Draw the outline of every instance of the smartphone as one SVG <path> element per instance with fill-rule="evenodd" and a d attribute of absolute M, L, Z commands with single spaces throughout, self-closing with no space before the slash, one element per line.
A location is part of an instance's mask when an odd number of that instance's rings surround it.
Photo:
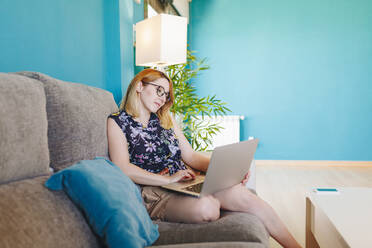
<path fill-rule="evenodd" d="M 339 194 L 339 190 L 335 188 L 315 188 L 314 191 L 317 194 Z"/>

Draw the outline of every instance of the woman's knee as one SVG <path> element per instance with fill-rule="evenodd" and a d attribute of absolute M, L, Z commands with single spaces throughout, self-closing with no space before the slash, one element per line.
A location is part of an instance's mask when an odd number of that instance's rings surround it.
<path fill-rule="evenodd" d="M 265 202 L 254 193 L 249 190 L 247 190 L 243 193 L 245 194 L 241 194 L 240 200 L 237 205 L 240 205 L 239 208 L 246 209 L 262 209 Z"/>
<path fill-rule="evenodd" d="M 207 197 L 203 197 L 198 200 L 195 206 L 195 212 L 196 221 L 199 222 L 208 222 L 217 220 L 220 216 L 220 204 L 218 200 L 212 196 L 205 196 Z"/>
<path fill-rule="evenodd" d="M 247 209 L 256 208 L 259 204 L 260 206 L 260 200 L 257 195 L 252 192 L 248 189 L 244 187 L 238 185 L 238 186 L 231 188 L 231 190 L 227 192 L 224 192 L 224 194 L 219 196 L 222 200 L 222 207 L 231 211 L 246 211 Z"/>

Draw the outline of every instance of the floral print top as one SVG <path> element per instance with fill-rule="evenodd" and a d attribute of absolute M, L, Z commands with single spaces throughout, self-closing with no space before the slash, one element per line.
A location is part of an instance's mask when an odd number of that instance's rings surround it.
<path fill-rule="evenodd" d="M 147 127 L 143 127 L 142 124 L 134 120 L 131 115 L 127 114 L 124 110 L 110 115 L 109 117 L 115 120 L 125 135 L 128 143 L 128 150 L 130 159 L 130 163 L 134 164 L 150 172 L 164 174 L 168 173 L 171 175 L 180 170 L 186 169 L 185 165 L 181 159 L 181 151 L 179 147 L 179 142 L 175 134 L 173 129 L 165 129 L 160 125 L 160 121 L 156 114 L 152 113 Z"/>

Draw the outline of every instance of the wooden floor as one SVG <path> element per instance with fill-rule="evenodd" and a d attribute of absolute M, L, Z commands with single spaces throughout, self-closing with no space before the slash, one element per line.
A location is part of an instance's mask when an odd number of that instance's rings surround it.
<path fill-rule="evenodd" d="M 372 187 L 372 167 L 340 166 L 333 166 L 293 165 L 257 165 L 256 172 L 256 187 L 258 195 L 272 206 L 298 242 L 304 247 L 305 245 L 305 194 L 315 187 Z M 272 239 L 270 241 L 270 247 L 282 247 Z"/>

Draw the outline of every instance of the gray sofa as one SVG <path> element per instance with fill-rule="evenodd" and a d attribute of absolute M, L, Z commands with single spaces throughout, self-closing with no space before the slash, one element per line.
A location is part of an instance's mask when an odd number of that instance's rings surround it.
<path fill-rule="evenodd" d="M 111 113 L 118 110 L 111 93 L 104 90 L 81 84 L 61 81 L 40 73 L 32 72 L 20 72 L 16 73 L 0 73 L 0 248 L 33 247 L 64 247 L 103 247 L 104 245 L 91 230 L 80 211 L 69 199 L 63 191 L 49 191 L 43 184 L 53 172 L 67 167 L 83 159 L 92 159 L 97 156 L 107 156 L 106 118 Z M 154 221 L 159 225 L 160 238 L 152 245 L 160 247 L 268 247 L 268 233 L 257 217 L 244 213 L 223 212 L 219 220 L 205 224 L 185 224 Z"/>

